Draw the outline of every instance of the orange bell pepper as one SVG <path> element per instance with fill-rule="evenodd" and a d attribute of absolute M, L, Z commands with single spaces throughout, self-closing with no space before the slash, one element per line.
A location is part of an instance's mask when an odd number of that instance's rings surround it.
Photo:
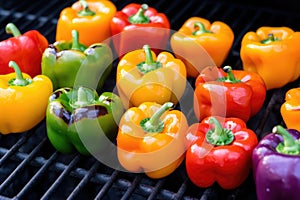
<path fill-rule="evenodd" d="M 295 80 L 299 77 L 300 73 L 300 32 L 295 32 L 291 29 L 287 27 L 261 27 L 255 32 L 249 32 L 245 34 L 242 40 L 240 54 L 243 65 L 244 70 L 258 73 L 263 79 L 267 87 L 267 90 L 279 88 Z"/>
<path fill-rule="evenodd" d="M 183 161 L 185 153 L 185 145 L 184 141 L 185 133 L 188 127 L 188 123 L 184 114 L 178 110 L 168 110 L 175 104 L 168 102 L 162 105 L 151 102 L 144 102 L 138 107 L 132 107 L 127 110 L 122 117 L 119 124 L 119 131 L 117 137 L 117 154 L 120 164 L 127 170 L 131 172 L 140 173 L 145 172 L 150 178 L 162 178 L 172 173 Z"/>
<path fill-rule="evenodd" d="M 176 55 L 178 57 L 183 60 L 187 68 L 187 76 L 196 78 L 200 71 L 207 66 L 216 66 L 221 67 L 227 56 L 232 46 L 234 39 L 234 33 L 232 29 L 225 23 L 220 21 L 216 21 L 212 23 L 206 19 L 198 17 L 192 17 L 188 19 L 178 31 L 171 36 L 170 42 L 172 49 Z"/>
<path fill-rule="evenodd" d="M 300 125 L 299 121 L 300 117 L 300 87 L 296 88 L 293 88 L 287 91 L 287 92 L 285 96 L 285 101 L 281 106 L 280 111 L 283 119 L 285 123 L 287 128 L 291 129 L 295 129 L 298 131 L 300 131 Z"/>
<path fill-rule="evenodd" d="M 116 7 L 111 1 L 105 0 L 87 0 L 85 1 L 81 0 L 76 2 L 70 7 L 65 8 L 61 11 L 60 16 L 57 23 L 56 36 L 57 41 L 65 40 L 70 41 L 73 39 L 71 34 L 72 30 L 77 30 L 80 36 L 80 40 L 79 42 L 87 46 L 97 43 L 101 42 L 111 37 L 110 24 L 111 20 L 116 12 Z"/>
<path fill-rule="evenodd" d="M 186 86 L 186 69 L 184 64 L 180 59 L 176 59 L 170 52 L 162 52 L 156 56 L 154 52 L 150 50 L 150 45 L 144 45 L 143 49 L 139 49 L 128 53 L 121 59 L 117 67 L 117 77 L 116 79 L 118 92 L 125 108 L 134 106 L 138 106 L 142 103 L 147 101 L 161 104 L 170 101 L 176 105 L 184 93 Z"/>

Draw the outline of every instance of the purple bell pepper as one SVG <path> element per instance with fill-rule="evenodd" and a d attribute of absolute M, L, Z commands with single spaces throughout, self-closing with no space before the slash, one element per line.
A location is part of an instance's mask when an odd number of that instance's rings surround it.
<path fill-rule="evenodd" d="M 280 200 L 284 199 L 291 200 L 300 200 L 300 142 L 300 134 L 298 131 L 290 129 L 286 129 L 279 125 L 274 127 L 273 132 L 261 139 L 258 145 L 254 148 L 252 156 L 253 162 L 253 172 L 256 185 L 256 191 L 258 200 Z"/>

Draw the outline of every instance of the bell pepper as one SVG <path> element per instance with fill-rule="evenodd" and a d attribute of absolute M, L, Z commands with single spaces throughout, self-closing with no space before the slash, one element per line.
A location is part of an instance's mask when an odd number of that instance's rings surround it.
<path fill-rule="evenodd" d="M 213 115 L 225 117 L 237 117 L 247 122 L 249 118 L 257 114 L 262 107 L 266 96 L 266 87 L 261 77 L 257 74 L 253 72 L 248 72 L 241 70 L 234 70 L 229 66 L 225 66 L 223 69 L 215 67 L 208 67 L 202 70 L 195 82 L 194 101 L 194 109 L 196 116 L 200 121 L 206 117 Z"/>
<path fill-rule="evenodd" d="M 210 187 L 216 182 L 224 189 L 228 190 L 239 187 L 245 180 L 248 176 L 252 168 L 252 152 L 258 143 L 257 135 L 252 130 L 247 128 L 245 122 L 238 118 L 224 118 L 211 116 L 206 118 L 199 123 L 192 124 L 187 131 L 186 138 L 187 142 L 186 161 L 186 168 L 188 176 L 195 185 L 202 188 Z"/>
<path fill-rule="evenodd" d="M 83 86 L 93 88 L 100 90 L 105 80 L 111 72 L 112 68 L 112 52 L 110 48 L 107 44 L 103 43 L 96 43 L 92 45 L 87 48 L 83 44 L 79 43 L 79 32 L 73 29 L 72 33 L 73 37 L 73 41 L 57 41 L 53 44 L 48 47 L 44 52 L 42 58 L 42 74 L 46 75 L 52 80 L 53 84 L 54 90 L 64 87 Z"/>
<path fill-rule="evenodd" d="M 255 32 L 251 31 L 245 34 L 242 40 L 240 54 L 243 65 L 244 70 L 258 73 L 263 79 L 267 87 L 267 90 L 274 89 L 282 87 L 288 83 L 294 81 L 299 77 L 300 73 L 300 57 L 299 53 L 300 47 L 300 32 L 295 32 L 291 29 L 287 27 L 261 27 Z"/>
<path fill-rule="evenodd" d="M 15 70 L 15 73 L 11 73 L 3 75 L 0 75 L 0 108 L 1 112 L 0 119 L 0 133 L 4 134 L 15 133 L 19 133 L 24 132 L 29 130 L 35 126 L 42 121 L 45 117 L 46 110 L 48 99 L 52 92 L 52 85 L 51 80 L 47 77 L 43 75 L 38 75 L 32 78 L 27 74 L 21 72 L 20 68 L 16 62 L 10 61 L 8 66 Z"/>
<path fill-rule="evenodd" d="M 149 44 L 152 48 L 155 53 L 161 52 L 161 50 L 166 48 L 169 41 L 170 30 L 170 23 L 167 17 L 164 13 L 160 13 L 154 8 L 150 7 L 146 4 L 140 4 L 132 3 L 127 5 L 120 11 L 116 12 L 115 16 L 113 17 L 111 22 L 112 40 L 116 51 L 120 57 L 129 52 L 138 49 L 145 44 Z"/>
<path fill-rule="evenodd" d="M 107 0 L 80 0 L 74 3 L 73 3 L 71 7 L 64 8 L 61 12 L 57 23 L 56 32 L 56 41 L 64 40 L 68 41 L 72 39 L 71 30 L 77 30 L 80 35 L 80 43 L 89 46 L 95 43 L 103 42 L 105 40 L 111 37 L 110 23 L 112 18 L 116 12 L 116 7 L 111 1 Z"/>
<path fill-rule="evenodd" d="M 253 151 L 252 159 L 253 161 L 253 171 L 255 182 L 257 196 L 258 200 L 279 200 L 284 199 L 295 200 L 299 200 L 300 176 L 300 134 L 297 130 L 291 129 L 286 129 L 279 125 L 274 127 L 271 133 L 262 138 L 257 146 Z"/>
<path fill-rule="evenodd" d="M 125 108 L 140 105 L 142 102 L 151 101 L 161 104 L 170 101 L 177 105 L 184 92 L 186 85 L 186 70 L 184 64 L 180 59 L 176 59 L 170 52 L 162 52 L 156 57 L 155 53 L 151 51 L 149 45 L 144 45 L 142 49 L 136 50 L 128 53 L 119 61 L 117 68 L 117 76 L 116 81 L 119 94 L 123 102 Z"/>
<path fill-rule="evenodd" d="M 296 88 L 293 88 L 287 91 L 285 95 L 285 101 L 281 106 L 280 111 L 283 119 L 287 128 L 291 129 L 295 129 L 299 131 L 300 131 L 300 125 L 299 121 L 300 117 L 300 87 Z"/>
<path fill-rule="evenodd" d="M 13 37 L 7 39 L 0 42 L 0 74 L 6 74 L 14 72 L 13 68 L 8 67 L 11 60 L 15 61 L 18 65 L 23 73 L 25 73 L 33 77 L 41 74 L 41 63 L 42 55 L 44 51 L 48 46 L 48 42 L 46 38 L 42 34 L 36 30 L 31 30 L 23 34 L 21 34 L 18 28 L 12 23 L 8 23 L 6 26 L 6 32 L 13 35 Z"/>
<path fill-rule="evenodd" d="M 47 135 L 52 145 L 60 152 L 66 154 L 70 154 L 76 152 L 86 156 L 103 152 L 109 143 L 113 142 L 117 133 L 117 125 L 124 111 L 122 104 L 119 98 L 116 94 L 109 92 L 103 92 L 99 97 L 95 90 L 87 87 L 80 87 L 75 89 L 67 88 L 61 88 L 53 92 L 49 99 L 46 115 L 46 123 Z"/>
<path fill-rule="evenodd" d="M 117 154 L 119 162 L 124 168 L 130 172 L 140 173 L 144 173 L 151 178 L 162 178 L 172 173 L 182 162 L 184 158 L 185 152 L 184 138 L 188 125 L 185 115 L 178 110 L 170 110 L 174 105 L 172 102 L 167 102 L 162 105 L 152 102 L 145 102 L 137 107 L 130 107 L 123 115 L 119 124 L 119 129 L 117 137 Z"/>
<path fill-rule="evenodd" d="M 216 21 L 211 23 L 209 20 L 199 17 L 192 17 L 185 21 L 185 22 L 179 30 L 172 35 L 170 41 L 171 47 L 177 57 L 181 59 L 185 64 L 187 68 L 187 75 L 190 77 L 196 78 L 204 67 L 208 66 L 216 66 L 221 67 L 225 60 L 232 46 L 234 39 L 234 33 L 230 26 L 225 23 L 220 21 Z"/>

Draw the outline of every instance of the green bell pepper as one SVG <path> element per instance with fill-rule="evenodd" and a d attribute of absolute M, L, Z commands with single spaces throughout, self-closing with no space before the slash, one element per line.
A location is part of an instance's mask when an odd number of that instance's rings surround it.
<path fill-rule="evenodd" d="M 118 95 L 111 92 L 103 92 L 99 97 L 96 90 L 87 87 L 71 88 L 64 87 L 54 91 L 50 97 L 46 112 L 46 125 L 47 135 L 52 145 L 61 153 L 68 154 L 75 152 L 76 150 L 83 155 L 88 155 L 96 153 L 100 153 L 106 148 L 108 143 L 113 142 L 117 134 L 119 121 L 124 111 L 123 105 Z"/>
<path fill-rule="evenodd" d="M 95 89 L 99 92 L 105 81 L 112 69 L 112 65 L 113 57 L 112 51 L 108 44 L 102 43 L 95 43 L 87 48 L 84 44 L 79 43 L 79 36 L 78 31 L 74 30 L 72 32 L 73 41 L 57 41 L 46 48 L 42 56 L 42 61 L 41 65 L 42 69 L 42 74 L 48 76 L 52 81 L 54 90 L 65 87 L 84 86 Z"/>

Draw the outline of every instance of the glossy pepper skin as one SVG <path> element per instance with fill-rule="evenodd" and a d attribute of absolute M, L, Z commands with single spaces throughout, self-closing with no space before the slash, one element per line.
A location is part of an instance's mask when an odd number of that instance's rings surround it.
<path fill-rule="evenodd" d="M 4 75 L 0 75 L 0 108 L 1 112 L 0 119 L 0 134 L 19 133 L 29 130 L 35 126 L 45 118 L 45 114 L 49 96 L 51 95 L 52 91 L 52 85 L 51 80 L 47 77 L 43 75 L 38 75 L 32 78 L 26 73 L 22 73 L 17 63 L 13 61 L 9 61 L 9 66 L 15 70 L 15 73 L 11 73 Z"/>
<path fill-rule="evenodd" d="M 166 48 L 169 39 L 170 31 L 170 23 L 168 18 L 164 13 L 160 13 L 154 8 L 150 7 L 146 4 L 140 4 L 132 3 L 127 5 L 120 11 L 116 12 L 115 16 L 112 19 L 111 24 L 112 38 L 115 49 L 120 57 L 129 52 L 130 51 L 138 49 L 145 44 L 149 44 L 157 54 L 161 51 Z"/>
<path fill-rule="evenodd" d="M 46 115 L 46 121 L 47 135 L 52 145 L 60 152 L 66 154 L 74 153 L 76 149 L 81 155 L 87 155 L 101 153 L 107 146 L 108 142 L 113 140 L 117 133 L 117 125 L 124 111 L 122 104 L 119 98 L 116 94 L 109 92 L 104 92 L 99 97 L 95 90 L 84 87 L 80 87 L 77 89 L 65 88 L 61 88 L 53 92 L 49 99 Z"/>
<path fill-rule="evenodd" d="M 242 120 L 238 118 L 226 118 L 214 117 L 210 116 L 199 123 L 192 124 L 187 131 L 186 138 L 187 142 L 186 161 L 186 170 L 191 181 L 197 186 L 203 188 L 210 187 L 216 182 L 224 189 L 232 189 L 236 188 L 242 184 L 248 176 L 251 169 L 251 160 L 252 152 L 258 141 L 255 133 L 246 127 L 246 123 Z"/>
<path fill-rule="evenodd" d="M 143 49 L 136 50 L 128 53 L 121 59 L 117 67 L 117 75 L 116 79 L 118 91 L 125 107 L 138 106 L 143 102 L 150 101 L 161 104 L 170 101 L 177 105 L 184 92 L 186 85 L 186 70 L 184 64 L 181 60 L 177 59 L 169 52 L 162 52 L 156 57 L 155 53 L 151 51 L 149 45 L 144 45 Z"/>
<path fill-rule="evenodd" d="M 185 22 L 179 30 L 172 35 L 170 42 L 172 49 L 178 58 L 183 60 L 187 68 L 187 76 L 196 78 L 204 67 L 209 66 L 216 66 L 221 67 L 227 56 L 232 46 L 234 39 L 234 33 L 230 26 L 223 22 L 219 21 L 211 22 L 206 19 L 198 17 L 192 17 L 185 21 Z"/>
<path fill-rule="evenodd" d="M 112 52 L 110 48 L 107 44 L 103 43 L 96 43 L 92 45 L 87 48 L 82 44 L 78 42 L 79 34 L 75 29 L 72 32 L 73 37 L 73 41 L 57 41 L 52 45 L 49 46 L 44 52 L 42 58 L 42 74 L 48 76 L 52 80 L 54 89 L 55 90 L 59 88 L 65 87 L 84 86 L 96 89 L 99 91 L 104 83 L 105 80 L 110 73 L 112 69 L 112 61 L 113 57 Z"/>
<path fill-rule="evenodd" d="M 95 43 L 99 43 L 111 37 L 110 22 L 112 18 L 116 12 L 116 7 L 111 1 L 107 0 L 87 0 L 85 1 L 81 0 L 76 2 L 70 7 L 65 8 L 61 12 L 57 23 L 56 32 L 56 41 L 64 40 L 68 41 L 72 39 L 71 30 L 77 30 L 80 35 L 80 43 L 89 46 Z"/>
<path fill-rule="evenodd" d="M 48 42 L 46 38 L 42 34 L 36 30 L 30 30 L 23 34 L 21 34 L 17 27 L 13 23 L 9 23 L 6 27 L 6 32 L 13 35 L 13 37 L 7 39 L 0 42 L 0 74 L 6 74 L 14 72 L 13 68 L 8 67 L 11 60 L 15 61 L 19 66 L 22 72 L 27 74 L 33 77 L 41 74 L 41 63 L 42 55 L 44 51 L 48 46 Z"/>
<path fill-rule="evenodd" d="M 298 131 L 300 131 L 300 125 L 299 121 L 300 117 L 300 87 L 296 88 L 293 88 L 287 91 L 285 95 L 285 101 L 281 106 L 280 111 L 283 119 L 288 129 L 295 129 Z"/>
<path fill-rule="evenodd" d="M 267 87 L 267 90 L 279 88 L 295 80 L 299 77 L 300 73 L 300 57 L 299 53 L 300 47 L 300 32 L 295 32 L 291 29 L 287 27 L 261 27 L 255 32 L 249 32 L 245 34 L 242 40 L 240 54 L 243 65 L 244 70 L 258 73 L 263 79 Z"/>
<path fill-rule="evenodd" d="M 196 116 L 200 121 L 206 117 L 213 115 L 225 117 L 237 117 L 247 122 L 249 118 L 257 114 L 263 105 L 266 95 L 266 87 L 261 77 L 257 74 L 253 72 L 248 72 L 241 70 L 232 70 L 230 66 L 226 66 L 222 69 L 215 67 L 208 67 L 201 71 L 195 82 L 194 101 L 194 109 Z"/>
<path fill-rule="evenodd" d="M 253 158 L 253 171 L 255 182 L 257 196 L 258 200 L 279 200 L 284 199 L 295 200 L 299 199 L 300 177 L 300 170 L 299 172 L 300 164 L 300 133 L 293 129 L 286 129 L 279 125 L 274 127 L 272 133 L 269 134 L 262 138 L 257 146 L 253 151 L 252 160 Z"/>
<path fill-rule="evenodd" d="M 140 173 L 145 172 L 148 177 L 155 178 L 161 178 L 170 174 L 182 163 L 185 154 L 184 143 L 184 136 L 187 129 L 188 125 L 185 115 L 178 110 L 169 110 L 175 104 L 168 102 L 162 105 L 152 102 L 145 102 L 137 107 L 132 107 L 127 110 L 122 117 L 119 124 L 119 131 L 117 137 L 117 153 L 119 162 L 124 168 L 130 172 Z"/>

